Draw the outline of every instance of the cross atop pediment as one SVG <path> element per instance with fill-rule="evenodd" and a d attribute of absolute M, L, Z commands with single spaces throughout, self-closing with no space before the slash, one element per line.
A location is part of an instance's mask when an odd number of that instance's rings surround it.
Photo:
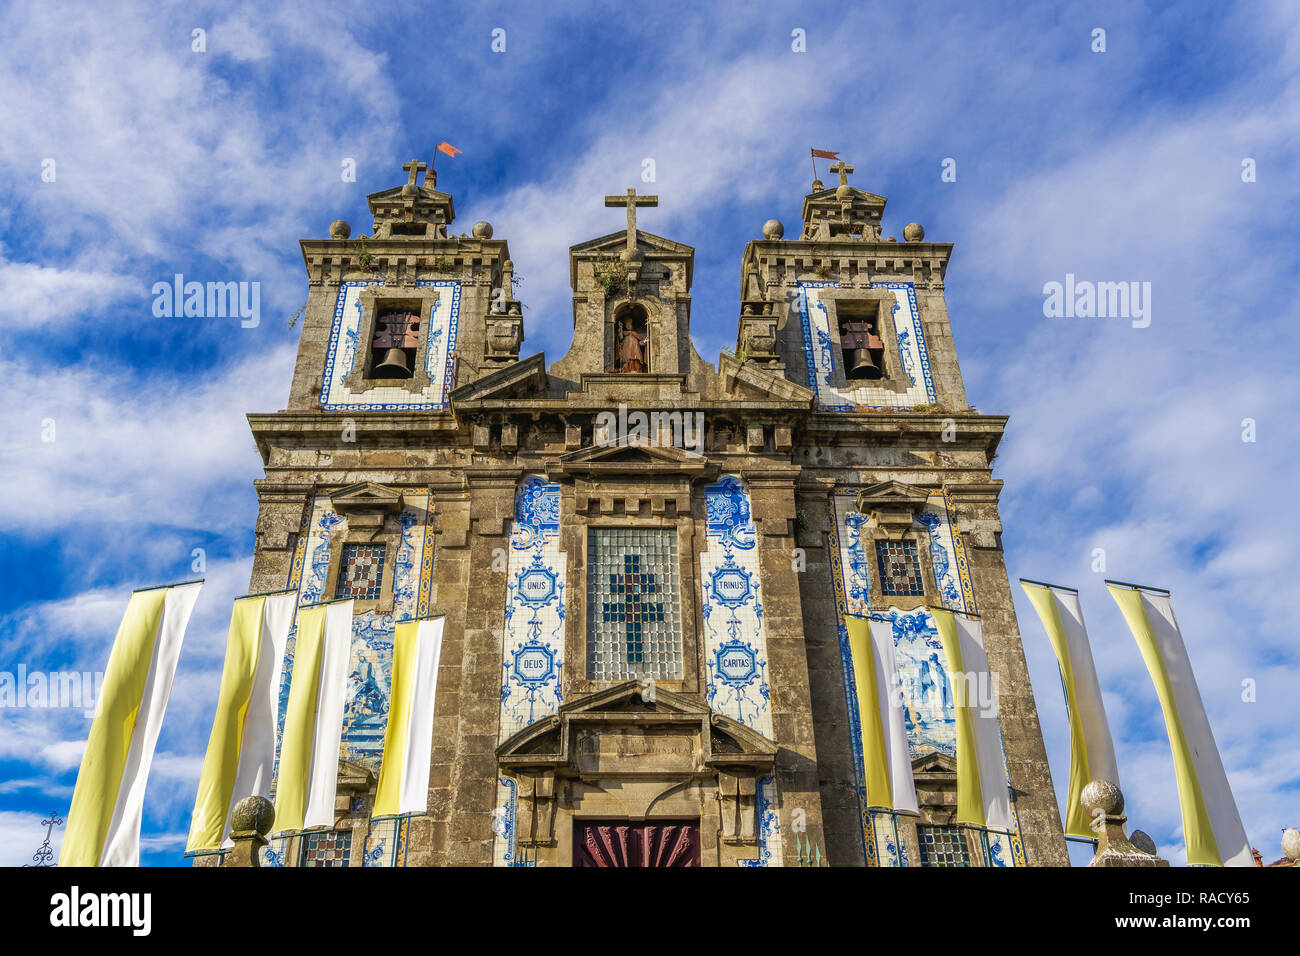
<path fill-rule="evenodd" d="M 846 163 L 841 160 L 828 166 L 829 171 L 838 175 L 840 186 L 849 186 L 847 176 L 855 171 L 854 166 Z"/>
<path fill-rule="evenodd" d="M 423 172 L 428 168 L 427 164 L 416 159 L 402 164 L 402 169 L 409 172 L 408 186 L 414 187 L 418 186 L 417 178 L 419 173 Z"/>
<path fill-rule="evenodd" d="M 657 207 L 658 199 L 657 195 L 637 195 L 633 188 L 629 188 L 625 195 L 604 196 L 605 207 L 626 206 L 627 224 L 627 252 L 632 253 L 636 251 L 636 207 Z"/>

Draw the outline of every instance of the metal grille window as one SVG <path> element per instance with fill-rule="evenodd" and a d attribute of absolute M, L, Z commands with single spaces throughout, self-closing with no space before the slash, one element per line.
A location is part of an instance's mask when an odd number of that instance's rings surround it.
<path fill-rule="evenodd" d="M 348 867 L 349 863 L 352 835 L 352 829 L 310 831 L 303 835 L 300 865 L 306 867 Z"/>
<path fill-rule="evenodd" d="M 957 826 L 918 825 L 917 830 L 920 847 L 921 865 L 927 867 L 968 867 L 972 865 L 968 846 L 964 832 Z"/>
<path fill-rule="evenodd" d="M 587 675 L 589 679 L 618 680 L 646 677 L 667 680 L 682 679 L 681 601 L 676 530 L 670 529 L 594 528 L 589 530 Z"/>
<path fill-rule="evenodd" d="M 886 595 L 919 596 L 924 594 L 924 589 L 916 543 L 912 541 L 888 541 L 882 540 L 876 542 L 877 561 L 882 593 Z"/>
<path fill-rule="evenodd" d="M 343 547 L 335 596 L 340 599 L 349 598 L 368 600 L 378 599 L 381 591 L 385 553 L 384 545 L 364 544 L 348 544 Z"/>

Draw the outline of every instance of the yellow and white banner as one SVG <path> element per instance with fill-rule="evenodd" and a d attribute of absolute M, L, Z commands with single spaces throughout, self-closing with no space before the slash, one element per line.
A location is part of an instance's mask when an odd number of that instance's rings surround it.
<path fill-rule="evenodd" d="M 1169 594 L 1108 581 L 1107 587 L 1120 608 L 1134 636 L 1154 684 L 1163 712 L 1171 747 L 1182 813 L 1188 865 L 1254 866 L 1252 854 L 1207 717 L 1183 639 L 1174 616 Z"/>
<path fill-rule="evenodd" d="M 389 715 L 373 813 L 375 817 L 427 813 L 428 791 L 438 670 L 445 618 L 440 615 L 434 618 L 401 622 L 396 624 Z"/>
<path fill-rule="evenodd" d="M 952 687 L 956 720 L 958 792 L 957 823 L 1008 831 L 1013 828 L 1007 780 L 997 713 L 996 686 L 992 679 L 983 643 L 982 628 L 978 619 L 955 615 L 951 610 L 931 608 L 945 655 L 949 680 Z"/>
<path fill-rule="evenodd" d="M 864 776 L 869 806 L 917 814 L 918 810 L 901 699 L 901 687 L 895 658 L 892 621 L 868 619 L 849 615 L 846 620 L 858 706 Z"/>
<path fill-rule="evenodd" d="M 270 797 L 274 767 L 279 697 L 284 657 L 296 599 L 295 591 L 280 594 L 247 596 L 234 601 L 216 713 L 200 777 L 187 851 L 216 850 L 228 840 L 231 805 L 251 795 Z"/>
<path fill-rule="evenodd" d="M 335 800 L 352 636 L 353 600 L 303 607 L 298 610 L 292 675 L 281 742 L 273 833 L 294 832 L 317 826 L 333 827 L 335 820 Z"/>
<path fill-rule="evenodd" d="M 1020 583 L 1039 617 L 1056 654 L 1067 704 L 1071 745 L 1070 779 L 1066 805 L 1065 833 L 1071 836 L 1095 838 L 1090 817 L 1081 805 L 1081 791 L 1093 779 L 1102 779 L 1120 785 L 1113 743 L 1106 716 L 1100 687 L 1077 592 L 1071 589 L 1021 579 Z"/>
<path fill-rule="evenodd" d="M 60 855 L 59 866 L 138 866 L 144 793 L 154 751 L 165 713 L 187 624 L 203 582 L 195 582 L 133 592 L 110 653 L 100 697 L 100 709 L 93 721 L 77 778 Z"/>

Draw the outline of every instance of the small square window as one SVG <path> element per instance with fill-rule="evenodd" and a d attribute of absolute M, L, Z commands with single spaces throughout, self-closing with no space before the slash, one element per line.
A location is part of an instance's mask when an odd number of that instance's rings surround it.
<path fill-rule="evenodd" d="M 340 599 L 352 598 L 363 600 L 374 600 L 380 597 L 385 557 L 384 545 L 370 544 L 348 544 L 343 546 L 335 596 Z"/>
<path fill-rule="evenodd" d="M 968 867 L 972 865 L 968 846 L 965 835 L 959 826 L 936 826 L 918 825 L 917 832 L 920 848 L 921 865 L 925 867 Z"/>
<path fill-rule="evenodd" d="M 349 867 L 352 829 L 331 830 L 309 831 L 303 837 L 300 865 L 306 867 Z"/>
<path fill-rule="evenodd" d="M 882 541 L 876 541 L 877 561 L 882 593 L 886 595 L 903 596 L 924 596 L 924 589 L 916 544 L 912 541 Z"/>

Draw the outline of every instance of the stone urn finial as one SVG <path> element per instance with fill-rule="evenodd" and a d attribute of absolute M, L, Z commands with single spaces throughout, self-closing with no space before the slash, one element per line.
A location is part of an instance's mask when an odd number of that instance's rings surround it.
<path fill-rule="evenodd" d="M 268 845 L 267 835 L 274 824 L 275 812 L 273 804 L 263 796 L 253 795 L 244 798 L 237 803 L 231 813 L 231 837 L 235 845 L 223 863 L 222 867 L 261 867 L 261 849 Z"/>
<path fill-rule="evenodd" d="M 1099 815 L 1112 816 L 1122 816 L 1125 806 L 1122 792 L 1117 785 L 1108 780 L 1098 779 L 1087 784 L 1081 794 L 1081 805 L 1095 821 Z"/>
<path fill-rule="evenodd" d="M 1300 829 L 1288 828 L 1283 831 L 1281 843 L 1283 851 L 1287 858 L 1291 860 L 1293 864 L 1300 865 Z"/>
<path fill-rule="evenodd" d="M 1113 781 L 1098 779 L 1086 784 L 1080 796 L 1081 805 L 1093 820 L 1092 826 L 1098 837 L 1098 844 L 1094 858 L 1088 865 L 1094 867 L 1168 867 L 1168 862 L 1156 856 L 1154 842 L 1145 834 L 1138 830 L 1131 841 L 1125 833 L 1126 818 L 1123 814 L 1125 804 L 1122 791 Z"/>

